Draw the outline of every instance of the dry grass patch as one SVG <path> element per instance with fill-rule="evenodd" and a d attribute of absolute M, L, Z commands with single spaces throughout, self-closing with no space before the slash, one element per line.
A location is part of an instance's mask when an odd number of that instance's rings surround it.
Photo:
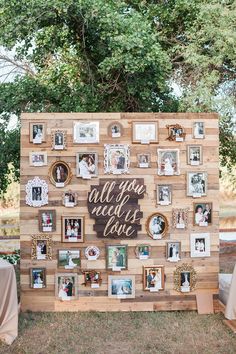
<path fill-rule="evenodd" d="M 19 338 L 9 347 L 0 343 L 0 354 L 62 354 L 74 353 L 89 354 L 93 353 L 98 354 L 142 354 L 146 353 L 165 354 L 175 353 L 188 354 L 196 353 L 207 354 L 236 354 L 236 337 L 222 322 L 223 316 L 219 314 L 199 316 L 194 312 L 186 312 L 126 313 L 103 313 L 92 312 L 88 313 L 25 313 L 20 316 L 19 329 Z"/>

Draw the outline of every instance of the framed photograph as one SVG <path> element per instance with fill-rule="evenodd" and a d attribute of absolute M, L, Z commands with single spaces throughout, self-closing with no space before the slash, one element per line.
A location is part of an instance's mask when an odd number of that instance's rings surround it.
<path fill-rule="evenodd" d="M 136 246 L 135 250 L 135 254 L 138 259 L 143 260 L 150 258 L 151 252 L 151 246 L 148 244 L 140 244 Z"/>
<path fill-rule="evenodd" d="M 66 192 L 63 192 L 62 195 L 62 205 L 64 205 L 66 207 L 75 207 L 77 205 L 78 195 L 77 193 L 70 190 Z"/>
<path fill-rule="evenodd" d="M 149 168 L 151 164 L 151 155 L 147 153 L 143 153 L 141 154 L 137 154 L 138 167 L 141 168 Z"/>
<path fill-rule="evenodd" d="M 128 255 L 127 257 L 128 246 L 126 245 L 106 245 L 106 268 L 109 270 L 116 271 L 120 271 L 128 268 L 127 264 L 128 262 Z"/>
<path fill-rule="evenodd" d="M 117 276 L 109 275 L 108 278 L 108 297 L 113 298 L 135 298 L 135 276 L 133 275 L 129 275 Z"/>
<path fill-rule="evenodd" d="M 173 124 L 175 125 L 167 125 L 166 127 L 168 130 L 168 136 L 167 140 L 171 141 L 182 142 L 184 141 L 186 133 L 185 133 L 184 129 L 181 125 L 177 124 Z"/>
<path fill-rule="evenodd" d="M 74 143 L 83 144 L 91 144 L 95 143 L 95 144 L 99 143 L 99 123 L 98 121 L 94 121 L 86 122 L 80 121 L 78 122 L 74 122 L 74 135 L 73 133 L 74 139 Z"/>
<path fill-rule="evenodd" d="M 58 250 L 58 268 L 71 269 L 79 268 L 81 265 L 81 261 L 80 250 L 78 249 L 73 248 L 69 249 L 62 249 Z"/>
<path fill-rule="evenodd" d="M 99 248 L 95 246 L 88 246 L 85 250 L 85 255 L 88 260 L 95 260 L 99 258 L 100 252 Z"/>
<path fill-rule="evenodd" d="M 179 150 L 177 149 L 157 149 L 158 161 L 158 175 L 163 176 L 163 175 L 168 176 L 176 175 L 180 175 L 179 160 Z"/>
<path fill-rule="evenodd" d="M 157 185 L 157 190 L 156 188 L 157 196 L 157 204 L 162 205 L 168 205 L 172 204 L 172 185 L 166 184 L 159 184 L 161 185 Z"/>
<path fill-rule="evenodd" d="M 177 262 L 181 260 L 181 242 L 175 241 L 171 241 L 166 243 L 166 255 L 167 261 L 172 262 Z"/>
<path fill-rule="evenodd" d="M 192 234 L 190 235 L 191 251 L 191 257 L 210 257 L 210 234 L 208 233 L 200 233 L 196 234 Z"/>
<path fill-rule="evenodd" d="M 205 126 L 204 122 L 196 121 L 197 122 L 193 122 L 193 138 L 196 139 L 204 139 L 205 137 Z"/>
<path fill-rule="evenodd" d="M 55 161 L 51 166 L 49 172 L 49 178 L 51 182 L 54 186 L 58 188 L 62 188 L 66 186 L 70 181 L 72 177 L 72 173 L 70 168 L 69 166 L 66 162 L 60 161 Z"/>
<path fill-rule="evenodd" d="M 38 212 L 39 230 L 41 232 L 52 232 L 56 230 L 56 210 L 39 210 Z"/>
<path fill-rule="evenodd" d="M 197 166 L 202 164 L 202 146 L 200 145 L 187 145 L 187 162 L 188 164 L 193 166 Z"/>
<path fill-rule="evenodd" d="M 44 205 L 48 204 L 48 186 L 45 180 L 42 180 L 38 177 L 34 177 L 33 179 L 28 181 L 25 187 L 26 195 L 26 204 L 33 207 L 40 207 Z"/>
<path fill-rule="evenodd" d="M 144 266 L 143 269 L 143 289 L 152 292 L 157 292 L 160 290 L 164 290 L 164 266 L 162 265 L 156 265 L 158 266 L 152 265 L 154 266 Z"/>
<path fill-rule="evenodd" d="M 130 149 L 129 145 L 117 144 L 105 144 L 104 147 L 104 171 L 106 175 L 106 173 L 117 174 L 128 173 L 129 171 L 130 157 Z"/>
<path fill-rule="evenodd" d="M 172 210 L 172 227 L 175 229 L 186 229 L 188 226 L 188 216 L 189 208 L 176 208 Z"/>
<path fill-rule="evenodd" d="M 48 235 L 33 235 L 32 238 L 31 258 L 33 260 L 52 260 L 52 236 Z"/>
<path fill-rule="evenodd" d="M 84 217 L 82 216 L 74 216 L 71 215 L 67 216 L 62 216 L 62 242 L 83 242 L 84 234 Z"/>
<path fill-rule="evenodd" d="M 32 142 L 34 144 L 40 144 L 46 141 L 46 124 L 42 122 L 31 122 L 29 123 L 30 135 L 30 142 Z"/>
<path fill-rule="evenodd" d="M 76 175 L 77 177 L 81 177 L 85 179 L 90 179 L 93 177 L 97 177 L 98 175 L 98 154 L 95 152 L 80 152 L 76 154 Z"/>
<path fill-rule="evenodd" d="M 59 130 L 52 130 L 51 132 L 52 146 L 52 150 L 66 150 L 67 148 L 67 132 L 66 130 L 62 130 L 58 129 Z"/>
<path fill-rule="evenodd" d="M 78 281 L 77 274 L 73 273 L 57 273 L 55 276 L 55 294 L 56 298 L 58 298 L 63 301 L 66 301 L 76 299 L 78 296 Z"/>
<path fill-rule="evenodd" d="M 85 286 L 89 285 L 92 288 L 99 288 L 102 282 L 101 273 L 101 272 L 94 270 L 83 271 L 84 275 L 84 284 Z"/>
<path fill-rule="evenodd" d="M 195 270 L 192 266 L 192 265 L 185 263 L 179 266 L 178 266 L 174 272 L 174 289 L 180 292 L 186 293 L 191 291 L 195 289 L 197 278 L 197 274 Z"/>
<path fill-rule="evenodd" d="M 41 267 L 37 268 L 30 268 L 30 287 L 36 289 L 41 289 L 46 287 L 46 268 L 42 268 Z"/>
<path fill-rule="evenodd" d="M 205 227 L 212 224 L 212 203 L 206 202 L 202 203 L 193 203 L 194 212 L 194 216 L 193 221 L 194 219 L 194 225 L 203 226 Z"/>
<path fill-rule="evenodd" d="M 207 172 L 201 172 L 197 171 L 199 172 L 187 172 L 187 196 L 191 196 L 195 198 L 196 198 L 208 195 L 207 194 Z"/>
<path fill-rule="evenodd" d="M 123 126 L 118 122 L 116 121 L 109 124 L 108 129 L 108 136 L 112 137 L 113 138 L 120 138 L 123 134 Z"/>
<path fill-rule="evenodd" d="M 38 167 L 47 165 L 47 152 L 30 152 L 29 155 L 29 162 L 30 166 Z"/>
<path fill-rule="evenodd" d="M 149 236 L 153 239 L 161 239 L 166 235 L 168 228 L 168 222 L 166 217 L 162 214 L 158 212 L 156 212 L 149 216 L 146 223 L 146 230 Z"/>
<path fill-rule="evenodd" d="M 158 122 L 140 122 L 136 121 L 138 122 L 132 122 L 132 142 L 135 143 L 147 144 L 154 143 L 158 143 Z"/>

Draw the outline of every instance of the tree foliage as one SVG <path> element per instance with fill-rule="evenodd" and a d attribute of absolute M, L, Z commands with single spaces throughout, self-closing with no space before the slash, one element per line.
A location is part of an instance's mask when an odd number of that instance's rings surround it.
<path fill-rule="evenodd" d="M 12 81 L 0 84 L 0 103 L 4 132 L 1 133 L 3 166 L 1 173 L 1 189 L 5 190 L 7 183 L 6 176 L 8 163 L 12 156 L 6 154 L 10 132 L 5 131 L 7 121 L 12 113 L 19 116 L 21 112 L 78 111 L 192 111 L 196 112 L 217 110 L 222 113 L 218 95 L 227 94 L 231 106 L 222 112 L 227 117 L 232 116 L 235 99 L 235 39 L 236 5 L 234 0 L 161 0 L 157 1 L 151 0 L 33 0 L 0 0 L 0 44 L 9 50 L 15 48 L 15 61 L 24 63 L 21 68 L 25 72 Z M 227 166 L 236 162 L 236 154 L 232 145 L 232 130 L 228 129 L 229 125 L 229 118 L 223 118 L 220 130 L 226 129 L 222 139 L 222 157 L 227 152 Z M 19 138 L 15 137 L 11 147 L 15 152 L 14 165 L 16 169 L 16 176 L 19 171 Z M 170 82 L 177 82 L 183 94 L 177 99 L 171 91 Z"/>

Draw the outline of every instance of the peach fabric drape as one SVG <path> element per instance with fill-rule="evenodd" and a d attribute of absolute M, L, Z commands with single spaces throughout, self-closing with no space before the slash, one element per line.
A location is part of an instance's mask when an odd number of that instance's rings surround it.
<path fill-rule="evenodd" d="M 0 340 L 1 340 L 10 345 L 18 335 L 18 313 L 17 294 L 17 290 L 15 272 L 13 265 L 8 262 L 4 260 L 0 259 Z"/>
<path fill-rule="evenodd" d="M 236 265 L 235 263 L 234 271 L 232 277 L 229 293 L 229 297 L 228 298 L 226 307 L 225 312 L 225 317 L 230 320 L 236 320 Z"/>

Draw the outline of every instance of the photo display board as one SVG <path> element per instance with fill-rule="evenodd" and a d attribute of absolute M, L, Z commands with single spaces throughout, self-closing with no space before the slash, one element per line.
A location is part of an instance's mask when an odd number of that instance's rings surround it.
<path fill-rule="evenodd" d="M 21 302 L 23 311 L 135 311 L 196 310 L 196 293 L 211 293 L 217 308 L 219 260 L 219 158 L 218 115 L 214 113 L 23 113 L 21 119 L 21 185 L 20 214 L 21 236 Z"/>

